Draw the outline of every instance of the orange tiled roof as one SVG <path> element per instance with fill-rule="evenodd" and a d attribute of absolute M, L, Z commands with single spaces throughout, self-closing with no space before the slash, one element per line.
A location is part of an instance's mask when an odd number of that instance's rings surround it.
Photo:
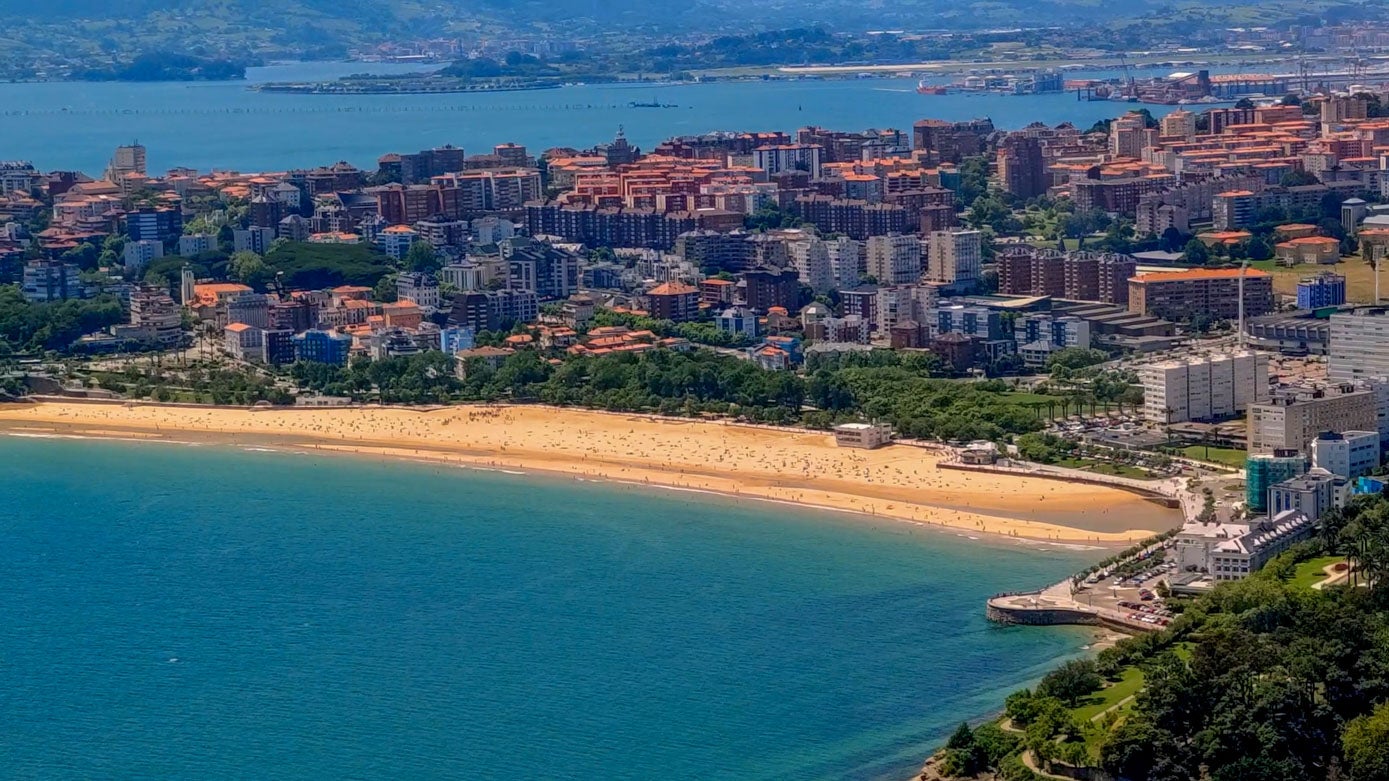
<path fill-rule="evenodd" d="M 1242 269 L 1191 269 L 1177 272 L 1159 272 L 1146 274 L 1131 278 L 1143 282 L 1159 282 L 1197 280 L 1234 279 L 1239 277 Z M 1251 268 L 1246 270 L 1246 278 L 1258 278 L 1271 277 L 1270 273 Z"/>

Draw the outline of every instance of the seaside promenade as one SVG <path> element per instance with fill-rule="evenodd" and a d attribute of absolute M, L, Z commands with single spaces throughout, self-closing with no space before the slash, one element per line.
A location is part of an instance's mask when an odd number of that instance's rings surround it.
<path fill-rule="evenodd" d="M 1047 625 L 1076 625 L 1101 626 L 1128 634 L 1156 631 L 1161 626 L 1129 618 L 1133 612 L 1105 604 L 1111 600 L 1102 599 L 1100 604 L 1095 603 L 1095 590 L 1086 589 L 1082 598 L 1076 586 L 1076 577 L 1069 578 L 1038 590 L 1004 593 L 993 596 L 986 602 L 986 616 L 997 623 L 1040 626 Z M 1166 506 L 1181 509 L 1183 519 L 1190 519 L 1200 512 L 1204 497 L 1198 488 L 1193 489 L 1184 479 L 1174 477 L 1159 481 L 1145 481 L 1036 464 L 973 465 L 950 461 L 939 463 L 939 468 L 964 469 L 972 471 L 1023 474 L 1107 485 L 1133 491 Z M 1156 543 L 1133 555 L 1137 557 L 1151 553 L 1162 547 L 1164 543 Z"/>

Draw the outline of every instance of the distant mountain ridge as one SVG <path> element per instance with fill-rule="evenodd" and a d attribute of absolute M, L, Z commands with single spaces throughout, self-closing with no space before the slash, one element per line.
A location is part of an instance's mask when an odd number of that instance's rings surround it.
<path fill-rule="evenodd" d="M 180 68 L 181 78 L 211 78 L 237 67 L 276 59 L 339 60 L 384 44 L 426 39 L 460 39 L 499 59 L 514 40 L 520 53 L 530 52 L 535 41 L 580 43 L 580 52 L 548 56 L 544 69 L 593 78 L 622 73 L 668 73 L 730 66 L 822 63 L 917 62 L 926 59 L 1007 59 L 1013 51 L 1037 51 L 1063 58 L 1076 49 L 1128 51 L 1185 46 L 1220 47 L 1227 27 L 1386 18 L 1389 8 L 1382 0 L 849 0 L 649 0 L 636 4 L 607 0 L 297 0 L 49 0 L 0 0 L 0 24 L 6 29 L 6 47 L 0 47 L 0 78 L 65 78 L 84 73 L 161 75 L 159 70 L 136 63 L 141 56 L 192 57 L 209 65 Z M 779 34 L 813 29 L 835 34 L 835 41 L 808 40 Z M 959 32 L 960 36 L 872 36 L 870 31 Z M 577 67 L 575 59 L 587 60 L 591 67 Z"/>
<path fill-rule="evenodd" d="M 313 18 L 363 32 L 440 29 L 448 25 L 481 19 L 501 19 L 541 26 L 572 20 L 674 27 L 718 29 L 731 22 L 756 20 L 760 29 L 821 23 L 837 29 L 881 29 L 893 23 L 908 24 L 914 29 L 957 27 L 974 29 L 1022 24 L 1033 26 L 1131 18 L 1155 11 L 1183 6 L 1198 10 L 1281 4 L 1255 0 L 1193 0 L 1182 4 L 1157 0 L 1130 0 L 1121 3 L 1096 0 L 866 0 L 769 0 L 753 3 L 736 0 L 651 0 L 634 4 L 598 0 L 391 0 L 300 0 L 291 4 L 264 0 L 193 0 L 184 3 L 167 0 L 50 0 L 38 6 L 31 0 L 0 0 L 0 18 L 17 18 L 32 24 L 63 20 L 135 20 L 151 16 L 189 17 L 272 22 L 277 19 Z M 1305 3 L 1307 10 L 1318 8 L 1318 3 Z"/>

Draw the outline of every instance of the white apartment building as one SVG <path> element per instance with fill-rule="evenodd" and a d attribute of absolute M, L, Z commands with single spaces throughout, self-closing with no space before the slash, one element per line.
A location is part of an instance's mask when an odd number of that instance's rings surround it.
<path fill-rule="evenodd" d="M 224 328 L 225 346 L 226 352 L 237 360 L 247 362 L 264 362 L 264 331 L 258 327 L 244 323 L 230 323 Z"/>
<path fill-rule="evenodd" d="M 930 312 L 939 302 L 938 290 L 934 287 L 923 285 L 903 285 L 901 286 L 882 286 L 878 288 L 876 298 L 876 327 L 879 333 L 885 334 L 901 322 L 912 321 L 922 324 L 929 322 Z"/>
<path fill-rule="evenodd" d="M 1352 479 L 1370 473 L 1380 462 L 1380 436 L 1378 431 L 1352 431 L 1339 432 L 1321 432 L 1311 443 L 1311 458 L 1314 466 L 1348 479 Z"/>
<path fill-rule="evenodd" d="M 1389 307 L 1369 307 L 1333 314 L 1329 319 L 1328 380 L 1335 382 L 1350 382 L 1360 380 L 1389 378 Z"/>
<path fill-rule="evenodd" d="M 419 234 L 408 226 L 400 225 L 394 225 L 383 230 L 377 237 L 377 243 L 385 254 L 396 260 L 401 260 L 407 255 L 411 247 L 419 238 Z"/>
<path fill-rule="evenodd" d="M 397 299 L 404 301 L 409 301 L 416 304 L 426 316 L 438 311 L 440 304 L 440 286 L 437 280 L 430 274 L 417 272 L 400 273 L 397 277 Z"/>
<path fill-rule="evenodd" d="M 1248 449 L 1251 454 L 1271 453 L 1275 450 L 1293 450 L 1305 453 L 1319 433 L 1330 431 L 1362 431 L 1377 430 L 1379 411 L 1376 392 L 1368 388 L 1351 385 L 1280 389 L 1268 401 L 1250 405 L 1248 421 Z"/>
<path fill-rule="evenodd" d="M 982 263 L 982 233 L 973 230 L 933 231 L 929 236 L 929 253 L 927 267 L 928 280 L 963 287 L 972 287 L 979 279 Z"/>
<path fill-rule="evenodd" d="M 830 343 L 852 343 L 867 344 L 870 340 L 870 323 L 858 314 L 851 314 L 841 317 L 826 317 L 819 321 L 818 326 L 822 335 L 822 341 Z"/>
<path fill-rule="evenodd" d="M 270 248 L 276 236 L 274 228 L 254 227 L 244 229 L 237 229 L 233 231 L 233 248 L 235 252 L 249 251 L 264 255 Z"/>
<path fill-rule="evenodd" d="M 843 290 L 857 286 L 865 267 L 865 251 L 864 244 L 857 240 L 842 236 L 834 239 L 826 240 L 825 244 L 830 260 L 837 289 Z"/>
<path fill-rule="evenodd" d="M 1141 367 L 1139 374 L 1144 391 L 1144 419 L 1155 424 L 1165 424 L 1216 419 L 1243 413 L 1256 403 L 1270 400 L 1267 355 L 1251 352 L 1213 354 L 1192 359 L 1160 362 Z"/>
<path fill-rule="evenodd" d="M 753 165 L 769 174 L 792 170 L 806 171 L 812 179 L 820 179 L 823 150 L 822 146 L 807 144 L 764 145 L 753 151 Z"/>
<path fill-rule="evenodd" d="M 217 250 L 217 238 L 215 234 L 186 234 L 179 237 L 178 244 L 178 254 L 183 257 L 191 257 L 206 252 Z"/>
<path fill-rule="evenodd" d="M 470 292 L 483 289 L 486 283 L 484 268 L 479 264 L 469 261 L 447 264 L 440 270 L 439 275 L 442 282 L 451 286 L 461 292 Z"/>
<path fill-rule="evenodd" d="M 505 239 L 513 238 L 516 234 L 516 226 L 511 221 L 494 216 L 487 216 L 471 220 L 470 226 L 474 242 L 485 245 L 498 243 Z"/>
<path fill-rule="evenodd" d="M 823 240 L 813 236 L 807 236 L 788 243 L 788 252 L 802 282 L 810 287 L 817 293 L 823 293 L 835 288 L 837 284 L 828 246 Z"/>
<path fill-rule="evenodd" d="M 123 255 L 124 267 L 127 274 L 134 274 L 145 268 L 155 259 L 163 257 L 164 249 L 162 242 L 151 240 L 142 240 L 140 241 L 127 241 L 124 248 Z"/>
<path fill-rule="evenodd" d="M 922 249 L 920 240 L 915 235 L 905 234 L 892 234 L 884 236 L 871 236 L 866 243 L 866 262 L 868 275 L 874 277 L 879 285 L 904 285 L 918 282 L 922 274 Z"/>

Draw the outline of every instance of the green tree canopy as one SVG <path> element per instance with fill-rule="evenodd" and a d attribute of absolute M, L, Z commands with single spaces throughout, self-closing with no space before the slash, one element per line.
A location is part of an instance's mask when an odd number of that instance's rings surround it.
<path fill-rule="evenodd" d="M 228 262 L 228 275 L 232 279 L 257 289 L 263 289 L 265 285 L 273 275 L 260 255 L 250 251 L 241 251 L 233 253 Z"/>
<path fill-rule="evenodd" d="M 1189 263 L 1200 265 L 1204 265 L 1209 261 L 1210 253 L 1207 247 L 1199 240 L 1194 238 L 1188 241 L 1183 251 L 1184 260 Z"/>
<path fill-rule="evenodd" d="M 434 247 L 426 241 L 415 241 L 410 247 L 404 259 L 404 264 L 407 269 L 414 272 L 433 272 L 442 267 L 442 261 Z"/>
<path fill-rule="evenodd" d="M 1342 738 L 1342 744 L 1348 769 L 1348 778 L 1352 781 L 1381 781 L 1389 778 L 1389 704 L 1381 703 L 1371 714 L 1354 719 L 1347 726 Z"/>

